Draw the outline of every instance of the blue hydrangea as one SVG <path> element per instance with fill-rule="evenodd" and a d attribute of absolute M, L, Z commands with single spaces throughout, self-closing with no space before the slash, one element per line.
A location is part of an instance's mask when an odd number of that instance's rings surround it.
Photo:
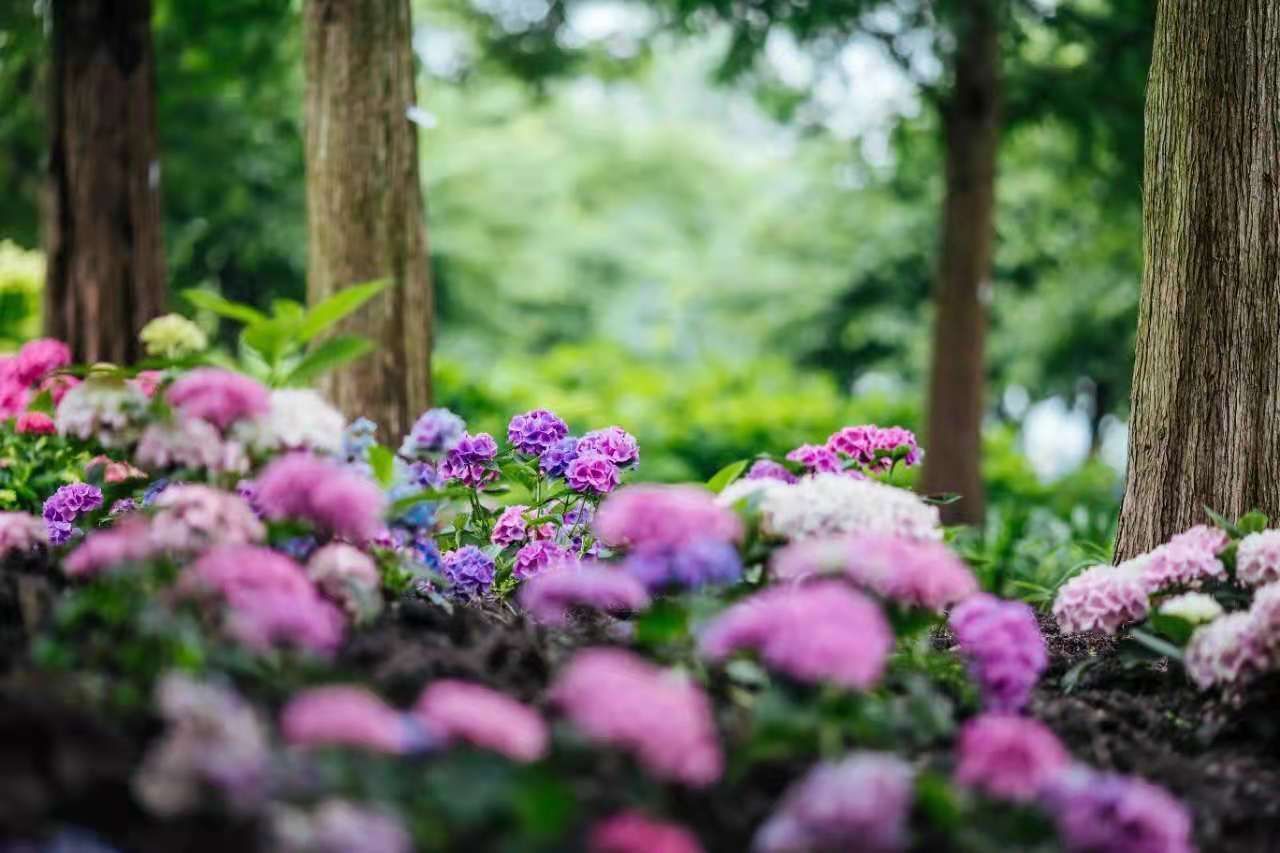
<path fill-rule="evenodd" d="M 646 548 L 633 551 L 623 563 L 623 568 L 652 591 L 675 587 L 695 589 L 706 586 L 731 584 L 740 579 L 743 568 L 737 549 L 731 544 L 715 539 L 700 539 L 675 548 Z"/>
<path fill-rule="evenodd" d="M 540 469 L 543 475 L 549 478 L 562 477 L 569 464 L 576 459 L 579 439 L 572 437 L 565 437 L 549 447 L 541 454 Z"/>
<path fill-rule="evenodd" d="M 411 458 L 421 458 L 430 454 L 439 454 L 452 449 L 464 435 L 466 425 L 462 418 L 445 408 L 432 408 L 420 416 L 402 443 L 400 450 L 401 455 Z"/>
<path fill-rule="evenodd" d="M 478 596 L 488 590 L 492 584 L 496 568 L 494 560 L 476 546 L 468 545 L 442 555 L 442 572 L 449 582 L 454 593 L 463 596 Z"/>

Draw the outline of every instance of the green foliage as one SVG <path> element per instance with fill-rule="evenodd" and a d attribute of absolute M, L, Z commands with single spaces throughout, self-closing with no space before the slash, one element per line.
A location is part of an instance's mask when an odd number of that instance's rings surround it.
<path fill-rule="evenodd" d="M 15 349 L 20 343 L 37 335 L 39 330 L 45 271 L 44 256 L 36 251 L 27 251 L 9 240 L 0 240 L 0 348 Z"/>
<path fill-rule="evenodd" d="M 90 456 L 79 443 L 54 435 L 23 435 L 15 432 L 12 422 L 0 426 L 0 510 L 7 511 L 19 510 L 38 514 L 45 499 L 63 485 L 80 480 L 85 463 Z"/>

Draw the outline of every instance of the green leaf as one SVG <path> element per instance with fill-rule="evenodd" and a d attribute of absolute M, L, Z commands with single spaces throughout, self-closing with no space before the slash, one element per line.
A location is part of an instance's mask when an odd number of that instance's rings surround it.
<path fill-rule="evenodd" d="M 360 284 L 351 285 L 337 292 L 311 308 L 306 314 L 300 330 L 301 340 L 308 341 L 328 329 L 347 316 L 354 312 L 390 285 L 390 279 L 384 278 Z"/>
<path fill-rule="evenodd" d="M 1132 628 L 1129 633 L 1132 639 L 1150 651 L 1161 657 L 1167 657 L 1174 660 L 1181 661 L 1183 657 L 1182 650 L 1165 640 L 1140 628 Z"/>
<path fill-rule="evenodd" d="M 635 621 L 635 640 L 639 645 L 651 648 L 678 641 L 688 634 L 689 613 L 679 602 L 668 599 L 659 601 Z"/>
<path fill-rule="evenodd" d="M 367 339 L 356 336 L 338 336 L 325 341 L 313 349 L 304 356 L 286 377 L 285 382 L 291 385 L 308 383 L 320 375 L 365 355 L 373 349 L 373 345 Z"/>
<path fill-rule="evenodd" d="M 1238 527 L 1223 516 L 1214 511 L 1206 505 L 1204 509 L 1206 513 L 1213 522 L 1213 523 L 1233 536 L 1240 537 L 1240 531 Z"/>
<path fill-rule="evenodd" d="M 962 495 L 958 493 L 949 492 L 933 495 L 923 496 L 922 500 L 926 503 L 939 506 L 952 504 L 957 502 L 962 499 Z"/>
<path fill-rule="evenodd" d="M 709 489 L 717 494 L 740 476 L 746 469 L 751 460 L 747 459 L 740 459 L 721 468 L 706 484 Z"/>
<path fill-rule="evenodd" d="M 1267 515 L 1257 510 L 1252 510 L 1239 518 L 1236 523 L 1237 528 L 1244 534 L 1260 532 L 1266 529 L 1269 522 L 1269 519 Z"/>
<path fill-rule="evenodd" d="M 261 322 L 267 319 L 265 315 L 248 305 L 231 301 L 210 291 L 197 289 L 187 289 L 182 292 L 183 297 L 196 308 L 209 311 L 219 316 L 249 324 Z"/>
<path fill-rule="evenodd" d="M 1153 629 L 1180 647 L 1185 647 L 1195 629 L 1196 625 L 1181 617 L 1163 614 L 1156 612 L 1149 617 L 1148 622 Z"/>
<path fill-rule="evenodd" d="M 259 353 L 268 365 L 274 366 L 294 342 L 293 339 L 296 332 L 296 325 L 285 320 L 273 318 L 251 324 L 242 331 L 241 339 Z"/>
<path fill-rule="evenodd" d="M 532 492 L 537 484 L 538 476 L 537 472 L 524 463 L 516 461 L 511 461 L 501 464 L 500 469 L 504 476 L 519 483 L 525 488 Z"/>
<path fill-rule="evenodd" d="M 385 489 L 390 487 L 394 479 L 394 454 L 387 448 L 379 444 L 374 444 L 367 450 L 367 459 L 373 471 L 375 480 Z"/>
<path fill-rule="evenodd" d="M 28 411 L 46 413 L 44 414 L 54 415 L 54 406 L 50 390 L 43 390 L 27 406 Z"/>

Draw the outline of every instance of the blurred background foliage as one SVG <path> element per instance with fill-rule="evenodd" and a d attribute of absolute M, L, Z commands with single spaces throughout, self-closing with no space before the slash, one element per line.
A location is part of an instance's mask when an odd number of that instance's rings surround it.
<path fill-rule="evenodd" d="M 942 168 L 937 115 L 929 107 L 946 38 L 920 36 L 929 21 L 918 2 L 760 3 L 759 15 L 725 23 L 730 4 L 712 0 L 417 0 L 415 48 L 422 68 L 417 109 L 439 323 L 439 397 L 479 426 L 499 430 L 511 412 L 538 404 L 557 409 L 577 428 L 617 422 L 641 436 L 646 478 L 701 478 L 732 459 L 821 439 L 842 424 L 869 420 L 919 427 Z M 986 468 L 995 524 L 1033 524 L 1028 513 L 1040 507 L 1097 540 L 1118 496 L 1140 266 L 1141 115 L 1153 13 L 1146 0 L 1011 0 L 1005 39 L 1007 127 L 1000 152 Z M 166 245 L 173 291 L 200 286 L 259 305 L 304 295 L 305 248 L 299 0 L 154 1 Z M 44 83 L 41 3 L 22 0 L 0 14 L 0 159 L 0 241 L 0 302 L 37 287 L 10 285 L 21 247 L 38 245 Z M 30 317 L 0 329 L 7 346 L 31 329 Z"/>

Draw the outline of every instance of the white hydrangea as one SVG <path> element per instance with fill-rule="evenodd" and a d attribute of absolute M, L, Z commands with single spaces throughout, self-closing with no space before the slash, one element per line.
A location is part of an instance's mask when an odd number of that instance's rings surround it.
<path fill-rule="evenodd" d="M 271 392 L 270 411 L 264 416 L 237 424 L 234 435 L 249 447 L 260 453 L 285 450 L 304 449 L 335 455 L 341 454 L 346 423 L 343 415 L 313 389 L 284 389 Z"/>
<path fill-rule="evenodd" d="M 148 355 L 172 359 L 180 358 L 204 351 L 208 346 L 208 341 L 204 332 L 194 323 L 181 315 L 172 313 L 150 320 L 139 333 L 139 339 L 143 343 Z"/>
<path fill-rule="evenodd" d="M 95 439 L 105 447 L 113 448 L 126 446 L 137 438 L 148 401 L 146 396 L 131 384 L 115 377 L 91 377 L 67 391 L 58 405 L 55 415 L 55 426 L 62 436 L 73 436 L 82 440 Z"/>
<path fill-rule="evenodd" d="M 1271 529 L 1253 533 L 1244 537 L 1239 543 L 1236 556 L 1236 568 L 1237 576 L 1241 583 L 1252 586 L 1256 586 L 1280 580 L 1280 530 Z"/>
<path fill-rule="evenodd" d="M 771 480 L 760 492 L 760 507 L 763 531 L 793 541 L 840 534 L 869 533 L 891 534 L 918 540 L 939 540 L 942 536 L 937 507 L 929 504 L 912 492 L 870 480 L 863 480 L 840 474 L 820 474 L 803 478 L 793 485 Z M 731 495 L 729 499 L 741 499 L 743 494 Z M 746 495 L 756 493 L 743 489 Z"/>
<path fill-rule="evenodd" d="M 1158 611 L 1162 615 L 1179 618 L 1193 624 L 1202 624 L 1211 622 L 1223 614 L 1223 608 L 1211 595 L 1197 592 L 1189 592 L 1171 598 L 1162 603 Z"/>

